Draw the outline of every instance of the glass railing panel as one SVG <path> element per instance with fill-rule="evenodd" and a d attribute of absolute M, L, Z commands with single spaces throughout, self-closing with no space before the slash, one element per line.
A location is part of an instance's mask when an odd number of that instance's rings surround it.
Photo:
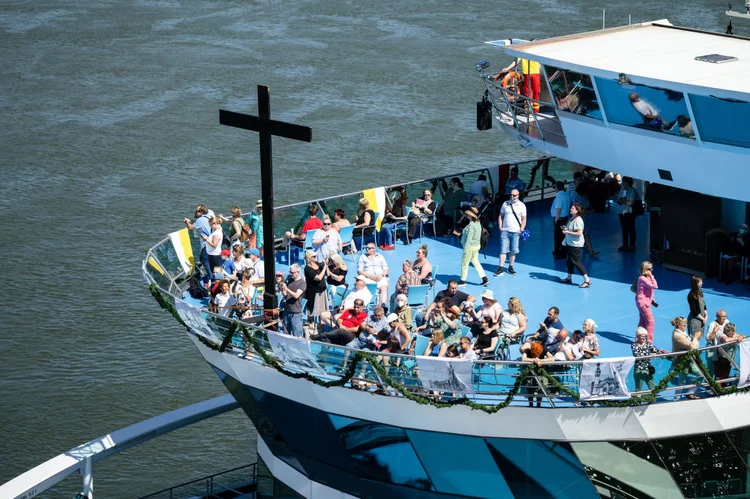
<path fill-rule="evenodd" d="M 148 260 L 144 263 L 145 270 L 150 278 L 160 287 L 165 290 L 169 291 L 172 283 L 171 279 L 166 275 L 166 271 L 157 258 L 152 257 L 153 261 L 156 266 L 152 265 Z M 164 273 L 157 271 L 157 267 L 163 271 Z"/>
<path fill-rule="evenodd" d="M 152 249 L 152 254 L 158 261 L 164 270 L 173 277 L 177 276 L 183 273 L 183 269 L 174 247 L 170 238 L 167 239 Z M 193 249 L 196 263 L 199 259 L 199 250 L 197 254 Z"/>

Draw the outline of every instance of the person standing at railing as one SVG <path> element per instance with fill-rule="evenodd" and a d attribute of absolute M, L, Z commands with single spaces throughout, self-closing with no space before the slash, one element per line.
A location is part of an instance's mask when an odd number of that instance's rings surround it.
<path fill-rule="evenodd" d="M 698 276 L 691 277 L 691 289 L 687 297 L 689 307 L 688 324 L 688 333 L 692 338 L 699 331 L 703 334 L 707 319 L 707 309 L 703 294 L 702 288 L 703 280 Z"/>
<path fill-rule="evenodd" d="M 706 344 L 707 347 L 711 347 L 719 344 L 719 339 L 724 333 L 724 328 L 729 322 L 727 317 L 727 313 L 723 308 L 716 311 L 715 320 L 710 323 L 707 329 Z M 707 366 L 711 375 L 714 376 L 714 364 L 717 358 L 718 353 L 716 349 L 711 349 L 706 352 L 706 356 Z"/>
<path fill-rule="evenodd" d="M 205 271 L 209 284 L 213 279 L 213 268 L 210 264 L 206 247 L 206 239 L 211 233 L 210 219 L 213 217 L 213 213 L 204 205 L 197 205 L 195 212 L 195 218 L 193 222 L 188 218 L 184 218 L 184 222 L 189 231 L 198 231 L 201 250 L 199 260 Z"/>
<path fill-rule="evenodd" d="M 717 352 L 716 359 L 714 365 L 715 379 L 720 380 L 728 378 L 732 367 L 732 364 L 729 359 L 734 357 L 736 348 L 733 346 L 728 346 L 744 341 L 745 336 L 736 333 L 736 326 L 732 323 L 727 323 L 723 329 L 723 333 L 717 340 L 719 345 L 727 345 L 719 349 L 722 351 Z"/>
<path fill-rule="evenodd" d="M 250 233 L 248 237 L 248 248 L 257 248 L 262 256 L 263 254 L 263 231 L 262 210 L 263 212 L 262 200 L 257 200 L 255 211 L 250 212 L 247 218 L 247 224 L 249 227 Z"/>
<path fill-rule="evenodd" d="M 651 309 L 654 298 L 654 293 L 658 286 L 657 282 L 653 274 L 653 264 L 648 261 L 643 261 L 640 266 L 640 275 L 637 280 L 635 301 L 639 314 L 639 322 L 638 327 L 646 329 L 648 333 L 648 342 L 653 344 L 654 328 L 655 323 Z"/>
<path fill-rule="evenodd" d="M 513 62 L 503 69 L 500 73 L 504 73 L 516 68 L 520 64 L 523 77 L 521 90 L 522 94 L 539 102 L 541 86 L 540 63 L 532 60 L 517 58 Z M 531 106 L 535 112 L 539 112 L 540 107 L 538 102 L 531 102 Z"/>
<path fill-rule="evenodd" d="M 655 355 L 661 353 L 667 353 L 666 351 L 657 349 L 648 339 L 649 331 L 640 326 L 635 330 L 636 340 L 631 346 L 631 350 L 634 357 L 646 357 Z M 635 387 L 635 391 L 640 391 L 643 384 L 645 383 L 649 390 L 654 390 L 655 386 L 653 378 L 655 370 L 650 361 L 645 359 L 635 361 L 634 371 Z"/>
<path fill-rule="evenodd" d="M 697 331 L 692 339 L 688 334 L 687 330 L 688 322 L 684 317 L 678 316 L 670 322 L 674 328 L 672 335 L 672 352 L 675 353 L 698 349 L 700 346 L 700 339 L 703 333 L 702 330 Z M 679 373 L 677 378 L 679 386 L 683 386 L 689 383 L 692 384 L 693 379 L 700 377 L 701 375 L 694 362 L 690 362 L 690 364 Z M 694 387 L 675 394 L 676 399 L 685 394 L 690 399 L 696 399 L 701 398 L 695 395 L 696 388 Z M 677 356 L 673 358 L 673 367 L 682 360 L 683 356 Z"/>

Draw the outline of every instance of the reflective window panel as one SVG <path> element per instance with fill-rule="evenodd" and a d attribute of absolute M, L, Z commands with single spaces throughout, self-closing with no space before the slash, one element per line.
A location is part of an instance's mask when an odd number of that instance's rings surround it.
<path fill-rule="evenodd" d="M 643 85 L 630 83 L 626 75 L 622 83 L 615 80 L 596 77 L 595 80 L 605 113 L 609 122 L 689 138 L 694 138 L 693 125 L 690 119 L 683 92 Z"/>
<path fill-rule="evenodd" d="M 750 147 L 750 103 L 745 101 L 720 98 L 712 96 L 690 94 L 689 97 L 700 135 L 702 140 L 742 147 Z"/>
<path fill-rule="evenodd" d="M 579 73 L 572 71 L 551 66 L 545 66 L 545 68 L 554 97 L 553 101 L 559 110 L 602 120 L 601 110 L 589 75 Z"/>

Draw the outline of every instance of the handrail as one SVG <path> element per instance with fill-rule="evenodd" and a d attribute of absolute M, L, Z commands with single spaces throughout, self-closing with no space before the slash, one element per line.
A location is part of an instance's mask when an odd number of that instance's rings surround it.
<path fill-rule="evenodd" d="M 0 498 L 31 498 L 50 488 L 75 472 L 80 472 L 84 483 L 84 497 L 92 498 L 93 480 L 91 472 L 93 463 L 109 458 L 127 449 L 167 433 L 238 408 L 238 404 L 230 394 L 186 406 L 125 427 L 81 445 L 44 462 L 0 486 Z"/>
<path fill-rule="evenodd" d="M 166 492 L 170 492 L 170 499 L 174 490 L 183 487 L 197 483 L 207 481 L 207 488 L 213 487 L 213 478 L 240 470 L 248 468 L 252 468 L 253 477 L 255 482 L 257 482 L 257 463 L 252 463 L 246 465 L 240 466 L 202 477 L 165 488 L 156 492 L 151 493 L 145 496 L 140 497 L 140 499 L 146 499 L 158 496 Z"/>

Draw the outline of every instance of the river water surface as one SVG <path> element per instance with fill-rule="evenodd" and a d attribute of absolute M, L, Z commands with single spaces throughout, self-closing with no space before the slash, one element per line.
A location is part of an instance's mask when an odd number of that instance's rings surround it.
<path fill-rule="evenodd" d="M 480 132 L 475 129 L 475 103 L 484 88 L 473 69 L 476 61 L 489 58 L 495 67 L 509 62 L 499 49 L 482 43 L 491 39 L 545 37 L 600 28 L 603 6 L 610 25 L 667 18 L 675 24 L 724 31 L 724 4 L 705 0 L 678 2 L 659 0 L 635 6 L 624 0 L 603 4 L 587 0 L 532 0 L 527 2 L 401 1 L 175 1 L 167 0 L 5 1 L 0 6 L 0 136 L 2 233 L 0 286 L 6 290 L 0 311 L 0 483 L 64 451 L 116 429 L 227 392 L 172 318 L 159 309 L 142 280 L 140 266 L 145 250 L 181 224 L 199 202 L 227 215 L 234 204 L 250 210 L 260 193 L 257 136 L 218 125 L 219 108 L 256 114 L 256 84 L 270 85 L 272 117 L 313 127 L 313 143 L 274 140 L 276 204 L 282 204 L 533 157 L 498 131 Z M 131 497 L 254 460 L 255 429 L 239 410 L 137 447 L 95 467 L 95 489 L 98 497 Z M 48 492 L 47 497 L 73 497 L 80 486 L 76 477 Z"/>

